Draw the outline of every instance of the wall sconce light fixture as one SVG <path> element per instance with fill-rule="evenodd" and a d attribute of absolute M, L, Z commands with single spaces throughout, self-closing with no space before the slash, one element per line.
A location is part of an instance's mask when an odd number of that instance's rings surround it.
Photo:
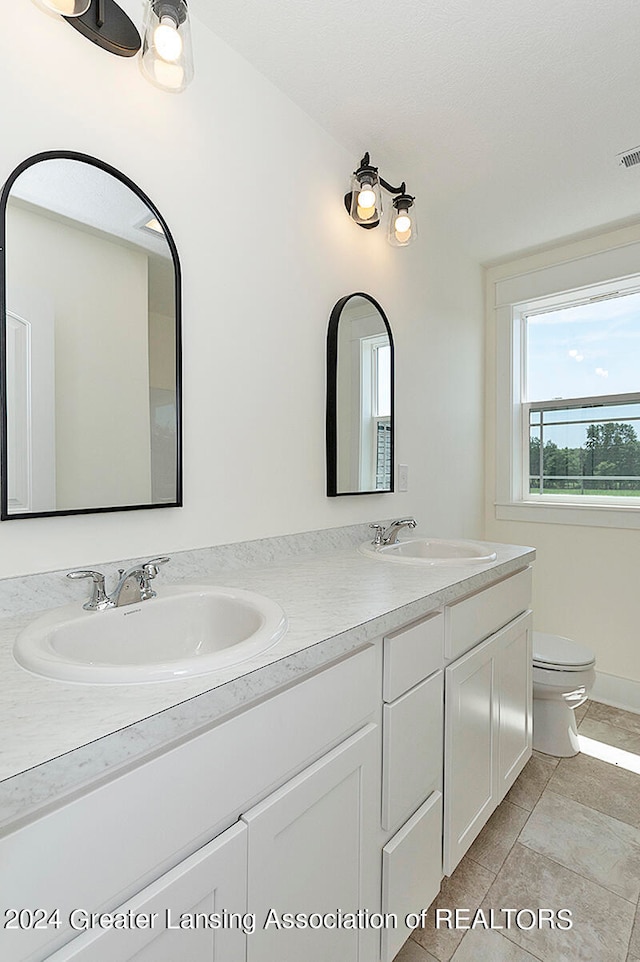
<path fill-rule="evenodd" d="M 145 0 L 144 36 L 142 42 L 136 26 L 114 0 L 34 0 L 38 5 L 61 16 L 82 35 L 110 53 L 124 57 L 134 57 L 142 47 L 141 66 L 143 74 L 155 85 L 167 91 L 178 92 L 184 90 L 193 77 L 193 62 L 187 0 Z"/>
<path fill-rule="evenodd" d="M 394 246 L 407 247 L 417 237 L 417 226 L 414 210 L 415 198 L 406 192 L 406 186 L 404 182 L 398 187 L 394 187 L 380 176 L 377 168 L 371 165 L 368 151 L 362 159 L 358 168 L 352 175 L 349 192 L 344 197 L 345 207 L 352 218 L 360 227 L 371 229 L 379 226 L 382 215 L 382 188 L 394 196 L 388 230 L 388 241 Z"/>

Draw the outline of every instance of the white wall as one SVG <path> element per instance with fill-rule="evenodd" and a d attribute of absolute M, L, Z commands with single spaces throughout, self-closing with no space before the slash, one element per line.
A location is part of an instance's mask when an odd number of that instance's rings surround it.
<path fill-rule="evenodd" d="M 587 517 L 584 524 L 562 524 L 496 520 L 494 503 L 496 487 L 496 406 L 495 387 L 496 330 L 493 290 L 496 282 L 549 266 L 576 262 L 590 254 L 624 248 L 640 238 L 640 226 L 607 233 L 502 265 L 490 270 L 487 277 L 487 416 L 486 537 L 491 540 L 531 545 L 538 549 L 534 574 L 534 625 L 539 630 L 564 635 L 584 643 L 596 652 L 598 671 L 625 679 L 640 681 L 640 630 L 637 606 L 639 546 L 640 535 L 637 528 L 589 526 Z"/>
<path fill-rule="evenodd" d="M 27 156 L 42 150 L 64 148 L 88 152 L 123 170 L 148 193 L 167 218 L 181 255 L 184 289 L 185 508 L 10 522 L 0 524 L 0 576 L 156 553 L 415 513 L 428 534 L 479 536 L 482 516 L 482 304 L 480 268 L 460 254 L 458 245 L 433 223 L 423 203 L 419 244 L 405 251 L 390 248 L 381 231 L 360 231 L 346 216 L 341 199 L 358 158 L 340 146 L 250 66 L 196 21 L 193 25 L 196 80 L 182 96 L 165 94 L 143 81 L 136 63 L 110 56 L 82 38 L 65 23 L 48 17 L 28 1 L 12 7 L 11 28 L 1 34 L 2 58 L 0 179 Z M 397 357 L 397 460 L 410 466 L 410 491 L 406 494 L 330 499 L 325 496 L 324 421 L 326 328 L 331 307 L 341 295 L 367 290 L 384 306 L 394 332 Z M 139 23 L 140 5 L 127 2 L 122 5 Z M 392 181 L 403 173 L 385 168 L 384 172 Z M 243 210 L 237 197 L 249 197 Z"/>
<path fill-rule="evenodd" d="M 55 336 L 55 412 L 56 506 L 59 510 L 117 504 L 145 504 L 151 500 L 149 417 L 149 340 L 147 255 L 142 251 L 12 203 L 7 210 L 7 253 L 8 303 L 11 307 L 11 290 L 29 285 L 41 292 L 53 305 Z M 118 284 L 104 283 L 109 276 L 118 276 Z M 128 454 L 125 458 L 116 456 L 123 447 Z"/>

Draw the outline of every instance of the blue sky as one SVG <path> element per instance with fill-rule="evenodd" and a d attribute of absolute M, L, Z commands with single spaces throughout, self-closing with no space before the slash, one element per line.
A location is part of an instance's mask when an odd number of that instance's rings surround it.
<path fill-rule="evenodd" d="M 595 396 L 640 391 L 640 292 L 620 297 L 580 305 L 556 311 L 531 316 L 527 319 L 528 399 L 533 401 L 560 398 Z"/>

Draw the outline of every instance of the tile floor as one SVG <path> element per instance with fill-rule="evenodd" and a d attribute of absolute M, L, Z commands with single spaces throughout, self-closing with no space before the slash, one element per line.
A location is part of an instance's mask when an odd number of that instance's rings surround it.
<path fill-rule="evenodd" d="M 510 791 L 450 878 L 444 880 L 440 894 L 432 905 L 426 928 L 415 930 L 394 962 L 640 962 L 640 716 L 591 701 L 577 711 L 579 733 L 591 741 L 623 750 L 619 765 L 582 753 L 566 760 L 535 753 Z M 433 921 L 436 909 L 468 909 L 471 917 L 481 907 L 487 919 L 492 908 L 496 923 L 505 921 L 499 910 L 506 907 L 534 909 L 571 909 L 573 928 L 563 930 L 546 925 L 540 928 L 436 930 Z M 633 772 L 622 766 L 630 762 Z"/>

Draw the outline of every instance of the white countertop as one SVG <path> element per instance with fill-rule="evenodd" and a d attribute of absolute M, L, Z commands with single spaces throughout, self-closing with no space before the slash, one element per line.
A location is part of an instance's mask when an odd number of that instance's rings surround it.
<path fill-rule="evenodd" d="M 196 552 L 177 556 L 172 579 L 256 590 L 281 604 L 289 620 L 288 632 L 276 645 L 263 654 L 241 664 L 189 680 L 132 685 L 82 685 L 49 680 L 27 672 L 16 664 L 11 653 L 16 633 L 38 613 L 12 615 L 0 620 L 0 824 L 6 827 L 88 784 L 208 727 L 219 718 L 328 663 L 368 641 L 516 571 L 535 559 L 534 548 L 492 544 L 498 556 L 493 563 L 441 567 L 392 564 L 360 555 L 354 542 L 362 539 L 362 527 L 351 529 L 347 547 L 336 547 L 336 534 L 318 539 L 317 551 L 309 551 L 310 539 L 280 553 L 271 541 L 247 544 L 270 545 L 238 559 L 237 547 L 233 551 L 236 567 L 229 567 L 230 561 Z M 162 591 L 162 575 L 156 584 Z"/>

